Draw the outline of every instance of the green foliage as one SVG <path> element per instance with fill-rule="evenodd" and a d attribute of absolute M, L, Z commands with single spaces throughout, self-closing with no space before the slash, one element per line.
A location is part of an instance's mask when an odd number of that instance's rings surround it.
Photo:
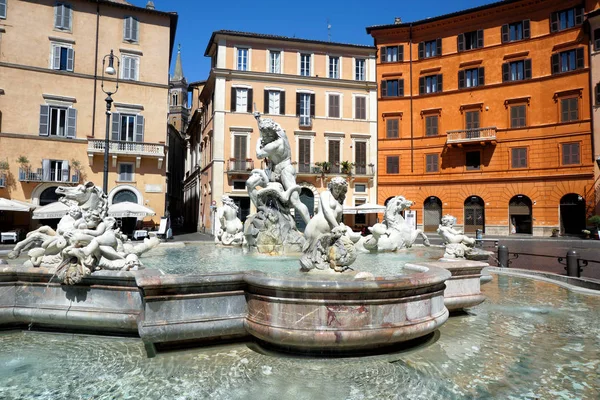
<path fill-rule="evenodd" d="M 23 167 L 28 166 L 30 162 L 26 156 L 25 156 L 22 155 L 17 158 L 17 163 L 18 163 Z"/>
<path fill-rule="evenodd" d="M 600 215 L 594 215 L 588 219 L 588 222 L 593 225 L 598 229 L 600 228 Z"/>
<path fill-rule="evenodd" d="M 9 169 L 9 165 L 8 161 L 0 161 L 0 170 L 7 170 Z"/>
<path fill-rule="evenodd" d="M 341 164 L 341 172 L 345 174 L 350 175 L 352 174 L 352 168 L 354 167 L 354 163 L 347 161 L 342 161 Z"/>

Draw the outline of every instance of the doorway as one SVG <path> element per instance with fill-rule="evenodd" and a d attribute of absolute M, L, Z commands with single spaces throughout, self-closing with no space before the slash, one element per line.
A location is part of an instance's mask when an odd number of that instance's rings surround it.
<path fill-rule="evenodd" d="M 586 228 L 586 207 L 585 200 L 582 196 L 571 193 L 562 197 L 560 201 L 560 219 L 561 233 L 568 235 L 581 235 L 582 231 Z"/>
<path fill-rule="evenodd" d="M 526 195 L 516 195 L 509 201 L 509 216 L 510 234 L 532 234 L 532 202 Z"/>
<path fill-rule="evenodd" d="M 485 208 L 483 199 L 478 196 L 471 196 L 465 200 L 464 205 L 464 233 L 475 233 L 479 228 L 483 233 L 485 230 Z"/>
<path fill-rule="evenodd" d="M 238 208 L 238 217 L 241 221 L 243 224 L 250 213 L 250 198 L 248 197 L 236 197 L 230 196 L 230 197 L 234 202 Z"/>
<path fill-rule="evenodd" d="M 440 199 L 434 196 L 429 196 L 424 202 L 423 225 L 425 232 L 436 232 L 441 222 L 442 212 L 442 203 Z"/>

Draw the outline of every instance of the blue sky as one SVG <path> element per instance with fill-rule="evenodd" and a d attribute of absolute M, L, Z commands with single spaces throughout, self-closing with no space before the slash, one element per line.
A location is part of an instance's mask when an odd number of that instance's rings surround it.
<path fill-rule="evenodd" d="M 374 44 L 371 36 L 367 35 L 365 27 L 373 25 L 390 24 L 394 22 L 394 17 L 401 17 L 403 22 L 409 22 L 491 3 L 498 0 L 429 0 L 422 3 L 418 1 L 386 0 L 371 1 L 345 0 L 322 1 L 312 0 L 267 0 L 249 1 L 232 0 L 227 2 L 200 0 L 154 0 L 156 10 L 177 12 L 179 16 L 174 53 L 171 70 L 174 66 L 177 44 L 181 42 L 183 67 L 188 82 L 207 79 L 210 67 L 210 60 L 203 55 L 212 31 L 223 29 L 272 34 L 316 40 L 328 40 L 327 19 L 331 26 L 331 41 L 359 44 Z M 127 0 L 137 6 L 144 7 L 148 0 Z"/>

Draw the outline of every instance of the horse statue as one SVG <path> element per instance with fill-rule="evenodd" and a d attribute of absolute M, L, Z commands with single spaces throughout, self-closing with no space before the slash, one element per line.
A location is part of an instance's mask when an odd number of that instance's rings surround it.
<path fill-rule="evenodd" d="M 378 245 L 379 251 L 394 251 L 403 248 L 408 248 L 412 247 L 418 237 L 422 237 L 424 246 L 430 246 L 429 240 L 422 230 L 416 229 L 407 223 L 401 213 L 411 207 L 415 203 L 402 196 L 396 196 L 388 201 L 384 215 L 384 219 L 383 223 L 387 228 L 387 232 L 379 238 Z"/>
<path fill-rule="evenodd" d="M 215 242 L 221 244 L 229 246 L 242 246 L 244 237 L 243 232 L 243 225 L 241 221 L 237 216 L 239 208 L 229 196 L 225 195 L 222 198 L 223 207 L 219 208 L 217 212 L 217 217 L 220 223 L 220 228 L 215 238 Z"/>

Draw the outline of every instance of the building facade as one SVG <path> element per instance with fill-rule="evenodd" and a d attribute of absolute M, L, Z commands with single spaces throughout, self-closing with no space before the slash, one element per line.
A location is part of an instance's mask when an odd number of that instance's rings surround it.
<path fill-rule="evenodd" d="M 119 77 L 118 90 L 114 95 L 109 130 L 110 146 L 108 184 L 109 202 L 130 201 L 146 205 L 157 212 L 156 221 L 165 211 L 165 144 L 167 133 L 170 58 L 178 15 L 155 10 L 150 1 L 147 8 L 135 7 L 122 0 L 17 1 L 5 0 L 0 17 L 0 113 L 0 158 L 9 168 L 0 172 L 4 177 L 0 197 L 26 201 L 42 205 L 57 200 L 54 191 L 57 186 L 90 181 L 101 187 L 103 180 L 106 96 L 102 91 L 102 76 L 105 91 L 115 91 L 115 78 L 103 73 L 105 56 L 112 51 L 116 57 L 114 67 Z"/>
<path fill-rule="evenodd" d="M 395 195 L 401 194 L 414 201 L 418 224 L 428 232 L 436 229 L 443 214 L 452 214 L 467 233 L 478 230 L 497 235 L 522 234 L 549 236 L 555 228 L 565 234 L 580 234 L 586 225 L 586 217 L 594 206 L 594 158 L 590 103 L 590 67 L 587 29 L 583 26 L 585 7 L 579 0 L 508 0 L 421 21 L 369 27 L 366 32 L 373 36 L 378 51 L 377 80 L 379 85 L 378 118 L 379 159 L 378 194 L 380 203 Z"/>
<path fill-rule="evenodd" d="M 595 206 L 594 214 L 600 215 L 600 10 L 596 1 L 587 10 L 591 10 L 586 17 L 589 30 L 590 74 L 591 102 L 592 108 L 593 144 L 593 152 L 595 160 L 594 178 Z"/>
<path fill-rule="evenodd" d="M 241 220 L 254 211 L 244 185 L 252 169 L 264 167 L 254 151 L 259 136 L 256 121 L 252 113 L 256 110 L 279 123 L 286 132 L 292 151 L 292 161 L 297 171 L 297 182 L 302 188 L 300 196 L 313 216 L 318 207 L 319 192 L 326 189 L 328 180 L 337 175 L 347 176 L 349 184 L 346 206 L 352 206 L 375 201 L 377 190 L 375 174 L 377 155 L 375 59 L 375 47 L 353 45 L 232 31 L 215 31 L 210 39 L 205 54 L 212 59 L 211 73 L 206 81 L 191 87 L 194 111 L 189 130 L 190 151 L 186 182 L 186 198 L 197 202 L 196 229 L 214 231 L 214 207 L 221 204 L 222 195 L 228 195 L 239 205 Z M 349 225 L 359 228 L 369 222 L 364 215 L 348 216 L 345 220 Z M 304 225 L 297 219 L 299 229 Z"/>

